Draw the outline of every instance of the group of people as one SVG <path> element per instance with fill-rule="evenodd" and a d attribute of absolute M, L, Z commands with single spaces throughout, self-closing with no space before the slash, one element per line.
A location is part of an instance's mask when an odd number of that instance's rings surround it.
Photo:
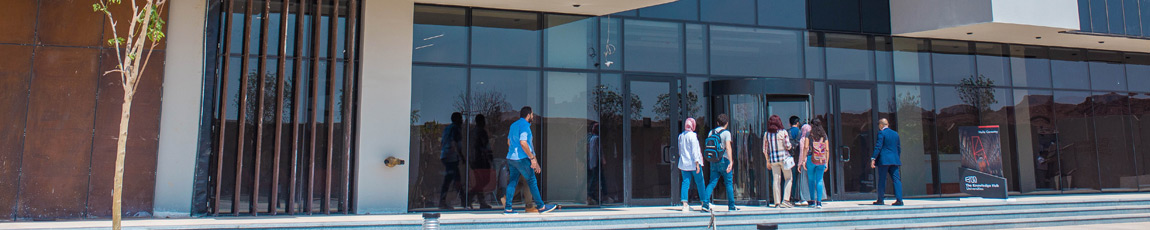
<path fill-rule="evenodd" d="M 792 116 L 790 120 L 791 128 L 785 128 L 779 115 L 773 115 L 768 119 L 767 130 L 763 134 L 762 153 L 769 163 L 768 167 L 772 180 L 772 208 L 792 208 L 796 206 L 791 201 L 793 169 L 804 175 L 805 188 L 799 191 L 806 193 L 801 199 L 807 202 L 808 207 L 822 208 L 825 194 L 825 187 L 823 177 L 826 173 L 831 151 L 827 133 L 821 121 L 817 119 L 808 124 L 799 125 L 800 118 Z M 678 145 L 680 160 L 678 164 L 682 177 L 680 197 L 683 212 L 691 211 L 687 193 L 693 181 L 700 196 L 701 210 L 712 211 L 711 197 L 718 181 L 722 178 L 727 194 L 729 211 L 737 211 L 741 210 L 734 204 L 734 192 L 732 183 L 733 153 L 731 133 L 728 129 L 729 117 L 725 114 L 719 114 L 716 119 L 716 128 L 709 131 L 705 142 L 700 143 L 696 131 L 696 120 L 688 117 L 683 124 L 684 130 L 678 137 Z M 899 172 L 899 141 L 897 133 L 890 129 L 887 119 L 880 119 L 881 127 L 871 159 L 871 168 L 877 168 L 880 173 L 891 175 L 897 200 L 893 205 L 898 206 L 903 205 Z M 886 175 L 879 175 L 876 205 L 884 205 Z M 703 168 L 709 161 L 711 165 L 709 183 L 703 184 Z"/>

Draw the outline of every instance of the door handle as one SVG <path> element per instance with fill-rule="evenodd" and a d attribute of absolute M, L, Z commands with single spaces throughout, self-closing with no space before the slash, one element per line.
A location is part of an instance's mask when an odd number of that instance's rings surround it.
<path fill-rule="evenodd" d="M 669 145 L 664 145 L 662 149 L 662 159 L 663 163 L 668 163 L 666 164 L 673 163 L 675 160 L 675 156 L 672 155 L 670 149 L 671 151 L 671 146 Z"/>
<path fill-rule="evenodd" d="M 841 153 L 840 154 L 840 160 L 843 162 L 848 162 L 851 160 L 850 156 L 851 151 L 849 146 L 843 145 L 839 148 L 846 150 Z"/>

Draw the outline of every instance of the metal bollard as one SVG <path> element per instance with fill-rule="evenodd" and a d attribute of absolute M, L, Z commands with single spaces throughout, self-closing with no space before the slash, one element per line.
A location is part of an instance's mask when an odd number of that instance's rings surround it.
<path fill-rule="evenodd" d="M 434 230 L 439 229 L 440 224 L 439 219 L 441 215 L 439 214 L 441 213 L 425 213 L 422 215 L 424 219 L 422 226 L 422 229 L 427 230 Z"/>

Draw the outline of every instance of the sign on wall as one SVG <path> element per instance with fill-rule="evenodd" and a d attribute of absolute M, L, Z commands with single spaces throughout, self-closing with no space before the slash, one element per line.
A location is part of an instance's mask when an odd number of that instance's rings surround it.
<path fill-rule="evenodd" d="M 962 166 L 959 171 L 962 179 L 960 188 L 962 192 L 973 195 L 986 198 L 1007 198 L 1007 187 L 1006 180 L 1003 176 L 1002 153 L 999 130 L 999 126 L 967 126 L 959 128 L 960 148 L 962 159 Z"/>

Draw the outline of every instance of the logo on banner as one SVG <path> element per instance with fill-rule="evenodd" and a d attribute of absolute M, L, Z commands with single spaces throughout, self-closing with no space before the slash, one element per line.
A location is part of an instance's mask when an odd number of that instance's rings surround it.
<path fill-rule="evenodd" d="M 975 176 L 968 176 L 966 177 L 965 178 L 965 182 L 968 183 L 978 183 L 977 177 Z"/>
<path fill-rule="evenodd" d="M 1003 174 L 1002 151 L 999 126 L 967 126 L 958 128 L 960 143 L 961 162 L 960 173 L 964 183 L 959 187 L 963 193 L 986 198 L 1007 198 L 1007 188 L 1006 180 Z"/>

